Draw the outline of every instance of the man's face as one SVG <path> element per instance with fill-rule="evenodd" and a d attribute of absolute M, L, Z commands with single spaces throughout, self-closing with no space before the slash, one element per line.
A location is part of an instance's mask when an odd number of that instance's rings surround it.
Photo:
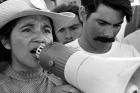
<path fill-rule="evenodd" d="M 56 34 L 56 38 L 57 36 L 58 41 L 64 44 L 68 43 L 74 40 L 80 36 L 82 28 L 82 25 L 79 20 L 77 16 L 73 19 L 73 20 L 57 31 L 55 32 Z"/>
<path fill-rule="evenodd" d="M 84 26 L 84 33 L 82 34 L 86 39 L 89 44 L 90 42 L 90 45 L 94 45 L 93 44 L 98 46 L 99 43 L 99 45 L 104 44 L 108 44 L 113 42 L 116 36 L 120 29 L 121 25 L 123 21 L 124 16 L 122 12 L 120 11 L 115 10 L 110 7 L 106 6 L 107 5 L 100 4 L 96 12 L 93 13 L 88 17 L 84 23 L 83 28 Z"/>
<path fill-rule="evenodd" d="M 12 63 L 14 67 L 22 69 L 29 67 L 35 67 L 35 68 L 39 66 L 37 62 L 36 55 L 35 57 L 36 50 L 40 44 L 40 43 L 45 42 L 46 39 L 50 39 L 53 40 L 52 37 L 52 27 L 50 23 L 50 21 L 47 17 L 43 16 L 29 16 L 20 19 L 17 24 L 13 29 L 11 35 L 11 39 L 9 45 L 10 48 L 12 52 Z"/>

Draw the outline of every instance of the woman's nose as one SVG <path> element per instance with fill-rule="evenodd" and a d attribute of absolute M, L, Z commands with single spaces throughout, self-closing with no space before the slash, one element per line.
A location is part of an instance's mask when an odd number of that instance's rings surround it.
<path fill-rule="evenodd" d="M 45 43 L 45 36 L 44 35 L 40 33 L 36 33 L 34 36 L 33 41 L 36 43 Z"/>

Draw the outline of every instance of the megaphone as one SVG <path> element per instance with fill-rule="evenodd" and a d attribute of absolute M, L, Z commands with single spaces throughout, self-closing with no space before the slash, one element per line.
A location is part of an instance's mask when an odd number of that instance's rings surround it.
<path fill-rule="evenodd" d="M 139 57 L 133 58 L 125 58 L 103 57 L 92 55 L 86 54 L 85 52 L 76 50 L 77 49 L 70 48 L 58 43 L 54 43 L 49 47 L 45 47 L 40 51 L 39 56 L 40 63 L 42 67 L 50 71 L 56 75 L 64 79 L 69 83 L 71 84 L 85 93 L 139 93 L 138 88 L 140 88 L 140 86 L 134 82 L 132 81 L 136 81 L 140 82 L 140 77 L 135 77 L 135 79 L 132 78 L 135 76 L 140 76 L 139 73 L 140 59 Z"/>

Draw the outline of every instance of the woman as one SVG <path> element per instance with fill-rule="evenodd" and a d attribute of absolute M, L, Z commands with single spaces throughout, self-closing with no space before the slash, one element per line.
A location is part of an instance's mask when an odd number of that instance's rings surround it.
<path fill-rule="evenodd" d="M 51 40 L 51 41 L 55 40 L 55 37 L 53 37 L 54 30 L 56 30 L 60 27 L 66 22 L 72 19 L 72 17 L 61 14 L 50 12 L 45 7 L 44 9 L 46 10 L 40 9 L 40 6 L 36 5 L 39 2 L 34 2 L 38 0 L 10 0 L 3 2 L 0 6 L 0 41 L 1 39 L 0 46 L 0 54 L 1 52 L 0 59 L 1 66 L 0 83 L 0 93 L 72 93 L 72 92 L 76 93 L 79 91 L 69 85 L 62 85 L 62 80 L 54 75 L 49 74 L 39 65 L 38 60 L 35 55 L 37 47 L 42 43 L 46 43 L 46 40 Z"/>

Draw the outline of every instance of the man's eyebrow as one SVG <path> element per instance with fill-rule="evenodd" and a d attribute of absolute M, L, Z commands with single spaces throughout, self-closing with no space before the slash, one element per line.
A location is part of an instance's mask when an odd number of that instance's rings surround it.
<path fill-rule="evenodd" d="M 107 24 L 112 24 L 108 22 L 101 19 L 97 19 L 97 21 L 100 21 Z M 123 20 L 115 24 L 114 25 L 122 24 L 123 22 Z"/>
<path fill-rule="evenodd" d="M 108 22 L 101 19 L 96 19 L 96 21 L 98 21 L 108 24 L 112 24 Z"/>

